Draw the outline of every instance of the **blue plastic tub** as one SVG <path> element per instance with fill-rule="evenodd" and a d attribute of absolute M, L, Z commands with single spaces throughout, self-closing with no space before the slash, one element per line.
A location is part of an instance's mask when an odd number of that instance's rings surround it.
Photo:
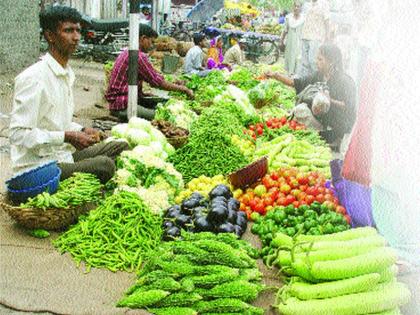
<path fill-rule="evenodd" d="M 51 195 L 57 191 L 59 184 L 61 173 L 61 169 L 57 168 L 57 171 L 54 177 L 46 183 L 33 187 L 23 189 L 19 190 L 15 190 L 8 187 L 8 196 L 11 201 L 15 203 L 21 203 L 26 202 L 28 198 L 34 197 L 46 191 L 48 191 Z"/>
<path fill-rule="evenodd" d="M 26 189 L 33 188 L 46 184 L 56 176 L 59 169 L 56 161 L 52 161 L 47 163 L 26 171 L 22 173 L 16 175 L 10 179 L 6 181 L 6 185 L 8 189 L 17 190 L 22 190 Z"/>

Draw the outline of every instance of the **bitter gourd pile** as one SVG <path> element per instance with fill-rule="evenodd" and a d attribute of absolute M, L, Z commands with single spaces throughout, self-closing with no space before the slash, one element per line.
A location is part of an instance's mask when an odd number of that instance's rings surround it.
<path fill-rule="evenodd" d="M 182 240 L 164 243 L 150 255 L 139 275 L 136 284 L 130 288 L 118 303 L 119 307 L 141 308 L 146 309 L 156 315 L 220 313 L 263 314 L 263 310 L 248 304 L 255 300 L 264 287 L 261 283 L 262 275 L 256 264 L 257 251 L 247 243 L 238 239 L 234 234 L 220 234 L 200 233 L 192 235 L 184 232 Z"/>

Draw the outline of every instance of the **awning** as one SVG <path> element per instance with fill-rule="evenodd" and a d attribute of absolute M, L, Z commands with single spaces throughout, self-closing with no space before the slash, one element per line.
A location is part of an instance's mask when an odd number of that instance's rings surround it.
<path fill-rule="evenodd" d="M 189 13 L 188 12 L 187 18 L 193 21 L 194 22 L 204 22 L 211 19 L 218 11 L 224 7 L 224 0 L 201 0 L 197 5 L 193 7 Z"/>

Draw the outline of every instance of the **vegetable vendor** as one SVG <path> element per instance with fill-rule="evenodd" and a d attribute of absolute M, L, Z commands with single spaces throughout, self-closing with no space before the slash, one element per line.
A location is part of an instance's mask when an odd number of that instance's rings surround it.
<path fill-rule="evenodd" d="M 356 89 L 355 84 L 352 78 L 344 73 L 341 52 L 337 46 L 331 44 L 327 44 L 320 47 L 317 59 L 317 66 L 318 70 L 315 74 L 304 77 L 293 79 L 287 76 L 277 73 L 266 72 L 266 77 L 276 79 L 287 85 L 296 88 L 297 95 L 308 86 L 320 82 L 325 82 L 329 89 L 330 107 L 326 113 L 310 113 L 314 118 L 318 120 L 324 129 L 320 134 L 327 142 L 338 146 L 345 134 L 350 132 L 355 121 L 356 113 L 355 109 L 356 101 Z"/>
<path fill-rule="evenodd" d="M 221 36 L 216 36 L 218 37 L 213 38 L 210 43 L 210 47 L 208 51 L 207 68 L 210 69 L 219 69 L 219 70 L 227 68 L 230 70 L 230 69 L 229 65 L 223 63 L 224 59 L 223 52 L 223 40 Z"/>
<path fill-rule="evenodd" d="M 49 49 L 45 56 L 38 62 L 28 68 L 18 75 L 15 80 L 15 92 L 11 116 L 10 129 L 11 159 L 14 173 L 24 171 L 52 160 L 58 161 L 58 165 L 61 169 L 61 180 L 69 177 L 75 172 L 82 172 L 95 174 L 103 182 L 109 180 L 115 172 L 114 158 L 128 147 L 126 143 L 118 142 L 95 144 L 100 141 L 101 135 L 98 130 L 91 128 L 86 128 L 72 121 L 74 110 L 73 94 L 72 90 L 75 77 L 74 72 L 68 64 L 70 56 L 77 48 L 80 38 L 80 23 L 82 18 L 78 10 L 65 6 L 54 6 L 40 13 L 40 22 L 45 39 L 48 43 Z"/>
<path fill-rule="evenodd" d="M 142 92 L 143 81 L 145 81 L 153 87 L 159 88 L 168 91 L 176 91 L 186 93 L 191 99 L 194 96 L 192 91 L 183 85 L 166 82 L 163 76 L 154 69 L 149 60 L 146 53 L 150 51 L 153 45 L 153 41 L 159 36 L 151 27 L 140 23 L 139 30 L 139 48 L 138 65 L 139 63 L 138 78 L 139 81 L 138 86 L 139 104 L 137 110 L 137 116 L 150 120 L 152 120 L 155 114 L 155 109 L 157 102 L 145 97 L 153 96 Z M 129 49 L 124 49 L 116 60 L 112 72 L 108 88 L 105 96 L 109 103 L 109 108 L 112 115 L 124 121 L 127 120 L 128 94 L 128 75 Z"/>
<path fill-rule="evenodd" d="M 195 46 L 190 49 L 187 54 L 185 60 L 184 72 L 187 74 L 196 74 L 202 77 L 207 75 L 210 71 L 205 69 L 204 55 L 203 48 L 206 48 L 207 42 L 204 34 L 200 33 L 194 33 L 193 39 Z"/>
<path fill-rule="evenodd" d="M 238 39 L 232 39 L 234 45 L 230 48 L 228 50 L 226 53 L 225 57 L 225 61 L 227 64 L 234 65 L 241 65 L 245 60 L 245 56 L 243 51 L 245 47 L 246 41 L 243 37 Z"/>

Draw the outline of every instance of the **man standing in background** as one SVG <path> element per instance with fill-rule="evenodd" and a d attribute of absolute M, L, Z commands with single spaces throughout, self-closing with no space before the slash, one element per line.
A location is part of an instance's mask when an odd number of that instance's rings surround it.
<path fill-rule="evenodd" d="M 310 75 L 316 72 L 316 58 L 319 47 L 329 39 L 329 3 L 325 0 L 313 0 L 310 2 L 306 3 L 305 7 L 306 11 L 306 17 L 302 32 L 302 58 L 299 72 L 299 76 L 302 77 Z"/>

